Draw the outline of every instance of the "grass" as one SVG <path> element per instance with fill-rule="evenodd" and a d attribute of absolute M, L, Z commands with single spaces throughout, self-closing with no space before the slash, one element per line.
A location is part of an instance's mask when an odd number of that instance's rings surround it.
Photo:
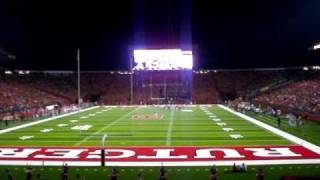
<path fill-rule="evenodd" d="M 103 134 L 108 134 L 107 145 L 110 146 L 220 146 L 253 145 L 287 145 L 292 143 L 280 137 L 238 117 L 216 106 L 214 106 L 207 109 L 223 122 L 227 125 L 222 127 L 218 125 L 205 113 L 198 107 L 192 108 L 193 112 L 185 112 L 178 110 L 169 110 L 164 108 L 142 107 L 112 108 L 99 108 L 44 123 L 21 129 L 0 135 L 0 146 L 101 146 L 101 138 Z M 132 115 L 140 114 L 152 114 L 158 112 L 163 115 L 163 118 L 158 120 L 137 120 L 131 119 Z M 77 126 L 83 126 L 88 125 L 92 126 L 87 130 L 72 130 L 71 128 Z M 229 134 L 241 134 L 243 138 L 235 140 L 230 137 Z M 227 132 L 222 129 L 223 127 L 233 128 L 234 132 Z M 18 139 L 23 136 L 34 136 L 30 139 L 24 140 Z M 45 129 L 50 129 L 50 132 L 40 132 Z M 63 127 L 59 127 L 59 124 L 67 124 Z M 89 118 L 83 118 L 84 116 Z"/>
<path fill-rule="evenodd" d="M 288 125 L 287 120 L 285 117 L 281 117 L 281 124 L 280 129 L 308 141 L 317 145 L 320 145 L 320 137 L 319 139 L 320 131 L 320 124 L 316 122 L 309 120 L 304 120 L 304 126 L 302 127 L 296 126 L 298 127 L 292 127 Z M 248 115 L 254 118 L 272 126 L 279 128 L 277 124 L 276 118 L 274 116 L 263 114 L 256 114 L 252 112 L 247 112 L 247 116 Z"/>
<path fill-rule="evenodd" d="M 233 146 L 256 145 L 289 145 L 293 143 L 274 134 L 216 106 L 207 107 L 207 110 L 212 113 L 219 119 L 227 125 L 220 127 L 198 106 L 191 108 L 182 108 L 191 110 L 194 112 L 184 112 L 180 110 L 171 110 L 163 108 L 145 107 L 109 108 L 102 107 L 25 128 L 0 135 L 0 146 L 101 146 L 101 138 L 103 134 L 108 134 L 107 146 L 119 147 L 138 146 Z M 285 175 L 316 176 L 320 176 L 320 165 L 282 165 L 280 166 L 269 166 L 265 168 L 266 179 L 278 179 Z M 209 167 L 167 167 L 168 179 L 209 179 Z M 283 123 L 282 129 L 316 144 L 320 145 L 319 134 L 320 130 L 320 126 L 311 122 L 306 122 L 304 130 L 297 128 L 289 128 Z M 159 167 L 125 167 L 119 169 L 119 179 L 136 179 L 136 174 L 141 171 L 145 179 L 156 179 L 159 174 Z M 92 167 L 73 167 L 70 171 L 70 179 L 75 179 L 76 174 L 79 173 L 87 179 L 106 179 L 110 173 L 110 168 Z M 257 166 L 250 166 L 248 172 L 244 173 L 234 173 L 230 172 L 231 167 L 218 167 L 219 175 L 219 179 L 255 179 Z M 42 179 L 60 179 L 61 167 L 33 167 L 34 178 L 37 173 L 42 174 Z M 25 167 L 19 166 L 0 166 L 0 179 L 6 179 L 5 169 L 10 169 L 16 179 L 25 179 Z M 132 115 L 143 114 L 153 114 L 158 112 L 163 115 L 163 118 L 158 120 L 136 120 L 132 119 Z M 249 115 L 270 125 L 276 126 L 276 120 L 269 116 L 250 114 Z M 91 125 L 92 127 L 87 130 L 73 130 L 70 128 L 81 125 Z M 229 134 L 239 134 L 244 137 L 240 139 L 232 139 Z M 33 136 L 33 138 L 25 140 L 18 139 L 22 136 Z M 227 132 L 222 129 L 226 127 L 233 128 L 234 132 Z M 45 129 L 54 129 L 48 133 L 40 132 Z M 60 128 L 58 124 L 68 124 Z"/>
<path fill-rule="evenodd" d="M 281 165 L 270 166 L 264 167 L 265 180 L 274 180 L 279 179 L 284 176 L 303 176 L 305 177 L 320 176 L 320 165 L 289 165 L 285 166 Z M 168 179 L 209 179 L 209 173 L 210 167 L 167 167 L 166 170 Z M 108 177 L 111 173 L 111 168 L 93 167 L 75 167 L 70 169 L 69 176 L 69 180 L 73 180 L 76 179 L 76 174 L 80 174 L 82 176 L 87 180 L 96 179 L 109 179 Z M 118 179 L 137 179 L 137 173 L 141 172 L 144 178 L 148 180 L 151 179 L 156 179 L 159 175 L 159 168 L 155 167 L 146 168 L 144 167 L 137 167 L 131 168 L 118 168 Z M 254 166 L 250 166 L 245 174 L 239 172 L 235 173 L 231 171 L 231 167 L 217 167 L 218 172 L 218 176 L 220 180 L 233 180 L 236 178 L 239 180 L 254 180 L 256 175 L 257 169 L 258 167 Z M 37 173 L 41 174 L 42 179 L 50 180 L 54 180 L 61 179 L 62 167 L 33 167 L 33 177 L 35 177 Z M 0 167 L 0 175 L 1 179 L 6 179 L 5 169 L 9 169 L 12 173 L 15 179 L 26 179 L 25 167 L 17 166 L 12 166 L 8 167 Z"/>

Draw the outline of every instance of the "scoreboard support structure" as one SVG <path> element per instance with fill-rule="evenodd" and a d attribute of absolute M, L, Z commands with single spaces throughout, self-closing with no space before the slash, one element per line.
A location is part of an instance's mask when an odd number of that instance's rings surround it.
<path fill-rule="evenodd" d="M 192 99 L 192 76 L 193 58 L 191 50 L 173 49 L 130 49 L 131 56 L 129 56 L 130 62 L 130 91 L 129 100 L 130 104 L 166 104 L 170 103 L 187 104 L 191 103 Z"/>

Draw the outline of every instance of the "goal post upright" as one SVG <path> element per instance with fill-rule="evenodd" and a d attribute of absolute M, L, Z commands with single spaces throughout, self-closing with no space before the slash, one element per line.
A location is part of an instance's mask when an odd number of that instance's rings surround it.
<path fill-rule="evenodd" d="M 105 167 L 105 146 L 107 135 L 108 134 L 104 134 L 102 137 L 102 141 L 101 156 L 101 167 Z"/>

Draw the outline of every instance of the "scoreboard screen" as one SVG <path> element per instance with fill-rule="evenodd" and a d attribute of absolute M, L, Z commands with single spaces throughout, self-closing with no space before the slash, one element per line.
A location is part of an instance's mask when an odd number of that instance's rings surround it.
<path fill-rule="evenodd" d="M 145 49 L 143 50 L 134 50 L 134 61 L 133 70 L 191 70 L 193 66 L 193 60 L 192 51 L 184 51 L 180 49 L 155 49 L 151 50 L 149 49 Z"/>

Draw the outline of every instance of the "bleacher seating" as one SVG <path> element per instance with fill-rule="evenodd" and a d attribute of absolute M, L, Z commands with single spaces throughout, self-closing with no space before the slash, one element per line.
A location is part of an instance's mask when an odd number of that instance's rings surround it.
<path fill-rule="evenodd" d="M 63 73 L 34 72 L 24 75 L 14 74 L 6 75 L 2 74 L 0 77 L 0 113 L 15 112 L 19 112 L 34 108 L 42 108 L 46 105 L 55 104 L 65 105 L 77 103 L 77 75 L 74 73 Z M 274 71 L 218 71 L 193 72 L 190 81 L 192 81 L 191 94 L 193 103 L 204 104 L 220 103 L 227 99 L 235 99 L 238 97 L 245 97 L 253 91 L 265 87 L 282 78 L 283 78 L 283 71 L 274 70 Z M 96 101 L 101 104 L 117 105 L 130 103 L 130 74 L 121 72 L 89 72 L 85 73 L 81 73 L 81 96 L 84 101 Z M 285 106 L 292 108 L 314 113 L 320 112 L 320 78 L 319 73 L 310 79 L 306 79 L 294 82 L 275 90 L 267 91 L 255 97 L 253 101 L 266 104 L 280 106 Z M 133 104 L 150 104 L 155 102 L 151 100 L 150 89 L 150 78 L 145 78 L 142 82 L 134 78 L 133 85 L 133 90 L 134 94 L 133 99 Z M 162 97 L 160 87 L 154 86 L 152 97 Z M 178 78 L 167 76 L 166 81 L 167 85 L 176 83 Z M 159 73 L 153 76 L 153 81 L 163 81 Z M 181 87 L 176 89 L 180 93 L 188 93 Z M 176 100 L 175 103 L 184 103 L 186 102 Z M 166 93 L 170 93 L 170 89 L 168 88 Z M 184 81 L 179 80 L 180 85 Z"/>

